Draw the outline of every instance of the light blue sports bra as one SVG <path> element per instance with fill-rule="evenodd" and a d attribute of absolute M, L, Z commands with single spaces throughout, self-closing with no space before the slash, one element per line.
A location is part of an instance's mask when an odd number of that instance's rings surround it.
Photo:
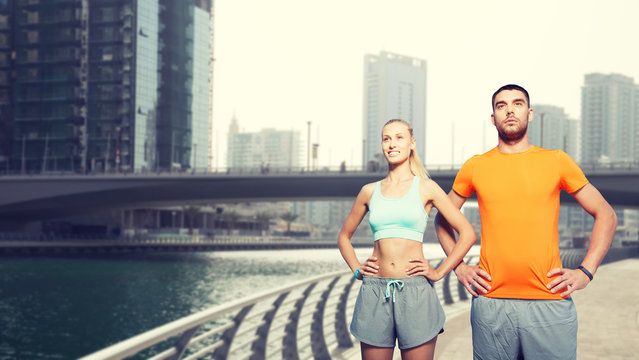
<path fill-rule="evenodd" d="M 386 198 L 382 196 L 380 189 L 381 180 L 377 182 L 369 204 L 369 221 L 374 237 L 375 241 L 385 238 L 401 238 L 418 241 L 422 242 L 425 229 L 426 229 L 428 216 L 423 206 L 419 192 L 419 177 L 415 176 L 409 191 L 403 196 L 399 198 Z"/>

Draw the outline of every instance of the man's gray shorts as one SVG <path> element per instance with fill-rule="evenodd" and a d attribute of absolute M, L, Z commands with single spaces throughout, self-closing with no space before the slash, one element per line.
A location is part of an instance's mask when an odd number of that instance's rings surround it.
<path fill-rule="evenodd" d="M 559 300 L 535 300 L 491 298 L 480 296 L 472 299 L 471 316 L 472 334 L 474 359 L 479 360 L 551 359 L 564 360 L 576 359 L 577 337 L 577 313 L 573 302 L 571 298 Z"/>
<path fill-rule="evenodd" d="M 394 278 L 364 277 L 356 303 L 350 329 L 352 334 L 360 341 L 367 344 L 380 347 L 395 347 L 396 339 L 400 349 L 406 349 L 418 346 L 429 341 L 442 331 L 445 320 L 445 315 L 432 283 L 422 276 Z"/>

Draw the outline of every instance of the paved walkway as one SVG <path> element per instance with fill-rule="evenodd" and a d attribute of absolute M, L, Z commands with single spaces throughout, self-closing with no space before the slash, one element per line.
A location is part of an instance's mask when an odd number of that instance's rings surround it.
<path fill-rule="evenodd" d="M 639 273 L 639 259 L 635 258 L 616 262 L 601 266 L 595 276 L 595 280 L 584 289 L 573 294 L 573 299 L 577 309 L 579 322 L 577 359 L 581 360 L 600 359 L 614 360 L 629 359 L 639 359 L 639 281 L 636 280 Z M 448 319 L 446 326 L 446 332 L 439 337 L 436 352 L 435 358 L 443 360 L 472 359 L 472 353 L 471 330 L 469 324 L 469 311 Z"/>
<path fill-rule="evenodd" d="M 639 272 L 639 258 L 633 258 L 601 266 L 595 276 L 595 280 L 586 288 L 573 294 L 573 298 L 577 309 L 579 322 L 578 339 L 578 360 L 600 359 L 613 360 L 639 359 L 639 281 L 636 276 Z M 445 308 L 447 315 L 444 334 L 439 336 L 435 355 L 435 360 L 468 360 L 473 358 L 471 337 L 469 301 Z M 345 354 L 344 359 L 359 359 L 359 345 Z M 394 354 L 395 359 L 402 359 L 397 348 Z"/>

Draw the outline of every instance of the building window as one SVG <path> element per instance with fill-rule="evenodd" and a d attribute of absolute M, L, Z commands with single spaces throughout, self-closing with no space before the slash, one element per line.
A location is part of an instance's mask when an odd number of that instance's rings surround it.
<path fill-rule="evenodd" d="M 28 12 L 26 13 L 27 17 L 27 23 L 31 24 L 38 23 L 39 21 L 39 13 L 37 12 Z"/>
<path fill-rule="evenodd" d="M 0 14 L 0 29 L 8 29 L 9 27 L 9 23 L 8 19 L 9 19 L 8 15 L 4 15 Z"/>
<path fill-rule="evenodd" d="M 39 39 L 39 35 L 38 31 L 27 31 L 27 39 L 28 43 L 37 43 Z"/>
<path fill-rule="evenodd" d="M 37 49 L 30 49 L 32 50 L 27 50 L 26 53 L 27 61 L 32 62 L 38 61 L 39 57 L 39 54 Z"/>

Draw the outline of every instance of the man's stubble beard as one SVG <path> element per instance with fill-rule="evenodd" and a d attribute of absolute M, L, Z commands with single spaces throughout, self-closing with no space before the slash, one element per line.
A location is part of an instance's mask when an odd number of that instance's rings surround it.
<path fill-rule="evenodd" d="M 498 135 L 501 140 L 507 142 L 517 141 L 521 139 L 526 135 L 527 131 L 528 123 L 525 123 L 525 126 L 523 127 L 518 131 L 509 133 L 504 130 L 504 128 L 497 127 Z"/>

